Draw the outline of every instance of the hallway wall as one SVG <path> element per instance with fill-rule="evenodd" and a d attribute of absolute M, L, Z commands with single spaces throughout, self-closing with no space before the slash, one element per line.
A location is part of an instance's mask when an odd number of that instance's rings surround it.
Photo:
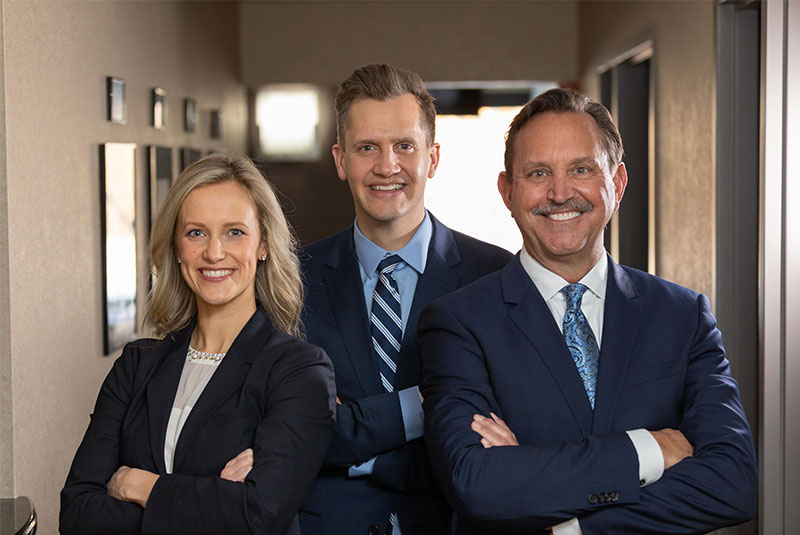
<path fill-rule="evenodd" d="M 402 2 L 368 1 L 317 1 L 298 0 L 290 2 L 242 2 L 241 7 L 242 80 L 252 89 L 267 83 L 296 82 L 315 83 L 327 88 L 332 96 L 335 86 L 356 68 L 367 63 L 388 63 L 417 72 L 426 81 L 539 80 L 574 81 L 578 75 L 578 2 L 573 0 L 525 2 L 503 0 L 458 2 L 446 1 Z M 303 243 L 313 241 L 351 224 L 354 217 L 349 188 L 338 180 L 328 148 L 335 141 L 332 129 L 324 133 L 323 154 L 320 161 L 300 164 L 269 163 L 264 167 L 285 197 L 284 204 L 289 210 L 289 218 Z M 446 145 L 442 150 L 442 158 L 449 157 Z M 495 175 L 485 179 L 495 183 Z"/>
<path fill-rule="evenodd" d="M 582 87 L 595 98 L 599 98 L 597 67 L 648 39 L 654 40 L 654 55 L 656 114 L 655 150 L 656 166 L 656 239 L 657 275 L 712 296 L 714 263 L 714 222 L 715 64 L 714 17 L 716 3 L 702 0 L 644 2 L 633 0 L 624 1 L 584 2 L 580 4 L 580 67 Z M 646 177 L 630 176 L 629 180 L 646 180 Z"/>
<path fill-rule="evenodd" d="M 7 150 L 7 235 L 0 236 L 0 260 L 6 236 L 11 254 L 7 272 L 10 295 L 10 361 L 0 337 L 0 386 L 4 372 L 10 368 L 12 391 L 0 388 L 0 407 L 13 407 L 13 459 L 1 458 L 4 473 L 13 468 L 13 487 L 3 474 L 2 493 L 31 496 L 40 515 L 40 533 L 51 534 L 57 531 L 58 496 L 101 383 L 115 358 L 102 355 L 100 190 L 98 145 L 105 142 L 137 142 L 137 183 L 143 186 L 146 175 L 144 146 L 154 144 L 173 146 L 174 170 L 178 169 L 178 147 L 245 149 L 246 93 L 238 77 L 238 9 L 234 3 L 43 1 L 3 1 Z M 107 74 L 127 79 L 127 125 L 106 122 L 105 84 Z M 157 131 L 150 127 L 150 89 L 157 86 L 166 89 L 169 110 L 167 130 Z M 196 97 L 201 113 L 197 132 L 182 133 L 182 97 Z M 223 108 L 222 140 L 209 139 L 207 109 Z M 4 319 L 3 282 L 0 278 L 0 328 Z M 144 258 L 139 258 L 140 281 L 144 276 Z M 0 414 L 6 441 L 4 412 Z"/>

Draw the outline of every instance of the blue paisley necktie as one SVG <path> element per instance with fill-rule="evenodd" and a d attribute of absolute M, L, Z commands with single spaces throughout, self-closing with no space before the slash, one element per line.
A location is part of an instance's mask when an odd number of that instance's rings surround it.
<path fill-rule="evenodd" d="M 582 284 L 570 284 L 561 289 L 561 293 L 565 296 L 567 306 L 563 322 L 563 333 L 566 343 L 581 376 L 592 409 L 594 409 L 599 356 L 599 348 L 594 334 L 585 316 L 581 310 L 581 303 L 583 294 L 588 288 Z"/>

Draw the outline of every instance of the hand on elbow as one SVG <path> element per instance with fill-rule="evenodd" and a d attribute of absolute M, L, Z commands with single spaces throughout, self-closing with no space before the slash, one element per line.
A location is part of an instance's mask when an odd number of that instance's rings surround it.
<path fill-rule="evenodd" d="M 112 475 L 106 486 L 108 495 L 119 500 L 138 504 L 143 507 L 145 507 L 155 483 L 159 476 L 156 474 L 143 470 L 129 467 L 123 465 L 118 468 L 116 472 Z"/>
<path fill-rule="evenodd" d="M 235 457 L 227 462 L 220 474 L 220 478 L 235 482 L 244 482 L 246 477 L 253 467 L 254 456 L 252 448 L 247 448 L 241 452 Z"/>
<path fill-rule="evenodd" d="M 470 428 L 481 436 L 481 443 L 485 448 L 489 448 L 497 446 L 518 446 L 519 444 L 515 435 L 504 421 L 493 413 L 490 413 L 491 419 L 478 414 L 474 415 Z"/>
<path fill-rule="evenodd" d="M 679 430 L 667 428 L 657 431 L 651 431 L 652 436 L 656 439 L 661 449 L 664 460 L 664 470 L 666 470 L 688 457 L 692 457 L 694 452 L 693 446 Z"/>

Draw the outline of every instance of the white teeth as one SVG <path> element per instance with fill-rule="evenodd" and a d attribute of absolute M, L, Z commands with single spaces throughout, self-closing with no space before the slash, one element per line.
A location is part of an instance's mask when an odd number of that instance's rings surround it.
<path fill-rule="evenodd" d="M 377 191 L 393 191 L 397 190 L 402 189 L 403 185 L 401 184 L 394 184 L 390 185 L 376 185 L 370 186 L 371 189 Z"/>
<path fill-rule="evenodd" d="M 546 218 L 547 217 L 552 220 L 563 221 L 575 218 L 580 216 L 582 212 L 574 211 L 572 212 L 564 212 L 547 214 Z"/>
<path fill-rule="evenodd" d="M 220 278 L 231 274 L 234 270 L 227 269 L 223 270 L 201 270 L 202 274 L 207 277 L 212 278 Z"/>

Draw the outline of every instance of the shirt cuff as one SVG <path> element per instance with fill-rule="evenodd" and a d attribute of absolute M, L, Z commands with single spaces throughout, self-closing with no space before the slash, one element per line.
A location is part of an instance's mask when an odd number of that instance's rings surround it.
<path fill-rule="evenodd" d="M 368 476 L 372 475 L 374 471 L 374 467 L 377 457 L 376 456 L 358 465 L 350 466 L 348 469 L 348 477 L 352 478 L 359 477 Z"/>
<path fill-rule="evenodd" d="M 650 432 L 645 429 L 635 429 L 637 430 L 626 431 L 632 442 L 637 454 L 639 462 L 639 472 L 640 486 L 644 487 L 659 480 L 663 474 L 664 470 L 664 459 L 661 449 L 656 440 Z"/>
<path fill-rule="evenodd" d="M 570 520 L 559 524 L 551 528 L 553 535 L 582 535 L 582 531 L 579 524 L 578 518 L 575 517 Z"/>
<path fill-rule="evenodd" d="M 398 391 L 398 393 L 406 440 L 406 442 L 422 437 L 424 433 L 423 428 L 423 415 L 422 402 L 418 385 Z"/>

